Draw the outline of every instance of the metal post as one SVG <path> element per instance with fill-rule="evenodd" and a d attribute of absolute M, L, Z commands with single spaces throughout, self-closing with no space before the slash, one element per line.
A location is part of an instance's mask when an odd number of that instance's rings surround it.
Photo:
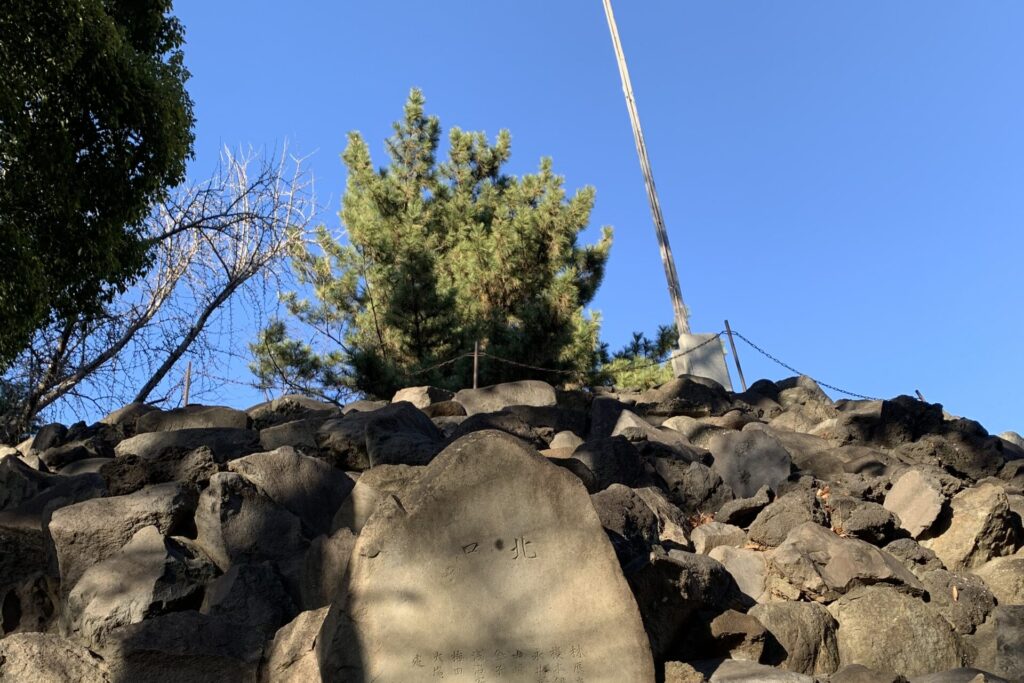
<path fill-rule="evenodd" d="M 618 64 L 622 84 L 644 180 L 661 254 L 678 333 L 682 335 L 690 332 L 687 312 L 682 298 L 677 274 L 664 223 L 656 190 L 629 75 L 610 0 L 603 0 L 604 7 Z"/>
<path fill-rule="evenodd" d="M 925 398 L 921 392 L 915 388 L 915 392 L 918 398 L 921 402 L 927 402 Z"/>
<path fill-rule="evenodd" d="M 741 381 L 741 385 L 745 393 L 747 390 L 747 386 L 740 363 L 740 361 L 729 322 L 728 320 L 724 320 L 725 327 L 739 377 Z"/>
<path fill-rule="evenodd" d="M 189 406 L 189 398 L 191 378 L 191 371 L 192 365 L 190 360 L 187 365 L 184 382 L 183 402 L 184 406 Z"/>
<path fill-rule="evenodd" d="M 476 389 L 478 386 L 478 371 L 479 349 L 479 341 L 474 341 L 473 364 L 473 389 Z"/>

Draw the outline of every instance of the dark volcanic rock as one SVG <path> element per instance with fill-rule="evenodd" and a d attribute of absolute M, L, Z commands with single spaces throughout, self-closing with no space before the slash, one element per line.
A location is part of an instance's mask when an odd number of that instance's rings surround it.
<path fill-rule="evenodd" d="M 613 484 L 636 485 L 641 473 L 640 453 L 625 437 L 617 436 L 604 439 L 598 439 L 585 442 L 574 450 L 571 457 L 585 465 L 593 474 L 596 490 L 606 489 Z"/>

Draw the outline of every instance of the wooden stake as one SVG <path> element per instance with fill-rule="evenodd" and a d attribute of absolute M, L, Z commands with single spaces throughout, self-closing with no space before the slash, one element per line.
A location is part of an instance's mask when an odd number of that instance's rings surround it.
<path fill-rule="evenodd" d="M 189 406 L 189 398 L 191 378 L 191 371 L 192 365 L 190 360 L 187 365 L 184 383 L 184 391 L 183 402 L 184 406 Z"/>
<path fill-rule="evenodd" d="M 740 363 L 740 361 L 729 322 L 728 320 L 725 320 L 725 326 L 731 349 L 733 354 L 734 360 L 744 393 L 747 391 L 747 386 Z"/>
<path fill-rule="evenodd" d="M 610 0 L 603 0 L 606 17 L 610 30 L 636 146 L 659 245 L 678 334 L 690 334 L 688 316 L 682 297 L 678 278 L 656 190 L 629 75 Z"/>
<path fill-rule="evenodd" d="M 476 389 L 478 386 L 478 370 L 479 348 L 479 341 L 474 341 L 473 366 L 473 389 Z"/>

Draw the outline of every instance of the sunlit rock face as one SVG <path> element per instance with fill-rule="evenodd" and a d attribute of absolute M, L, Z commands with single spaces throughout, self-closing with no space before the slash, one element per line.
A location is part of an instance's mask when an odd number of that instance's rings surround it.
<path fill-rule="evenodd" d="M 685 376 L 649 391 L 602 388 L 568 390 L 533 380 L 457 392 L 419 386 L 341 406 L 291 394 L 249 408 L 202 406 L 163 411 L 139 404 L 126 405 L 95 424 L 47 425 L 21 444 L 0 445 L 0 681 L 369 682 L 469 681 L 612 682 L 793 681 L 1024 680 L 1024 444 L 1014 432 L 994 438 L 976 422 L 945 416 L 940 406 L 904 396 L 884 401 L 834 401 L 808 377 L 756 382 L 743 394 Z"/>

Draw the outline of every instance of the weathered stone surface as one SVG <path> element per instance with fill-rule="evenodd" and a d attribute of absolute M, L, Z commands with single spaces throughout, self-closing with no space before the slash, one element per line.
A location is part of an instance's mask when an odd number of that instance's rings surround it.
<path fill-rule="evenodd" d="M 330 604 L 338 595 L 343 586 L 342 582 L 355 544 L 356 535 L 349 528 L 341 528 L 329 536 L 325 535 L 319 536 L 312 541 L 304 559 L 302 577 L 300 588 L 300 607 L 307 609 L 316 609 Z"/>
<path fill-rule="evenodd" d="M 342 413 L 345 415 L 355 412 L 361 412 L 366 413 L 373 412 L 390 404 L 385 400 L 358 399 L 345 405 L 342 409 Z"/>
<path fill-rule="evenodd" d="M 200 496 L 195 518 L 198 544 L 221 569 L 226 571 L 235 563 L 285 559 L 304 551 L 306 544 L 302 532 L 302 522 L 299 517 L 275 502 L 260 489 L 242 475 L 232 472 L 222 472 L 211 477 L 209 486 Z"/>
<path fill-rule="evenodd" d="M 273 640 L 269 645 L 263 662 L 260 667 L 259 677 L 260 683 L 320 683 L 324 680 L 321 676 L 315 650 L 318 634 L 328 613 L 328 606 L 317 609 L 302 612 L 289 623 L 278 630 Z"/>
<path fill-rule="evenodd" d="M 366 424 L 365 436 L 367 453 L 371 467 L 386 464 L 426 465 L 441 450 L 444 438 L 442 434 L 429 418 L 420 410 L 407 401 L 391 404 L 373 412 Z"/>
<path fill-rule="evenodd" d="M 423 473 L 423 468 L 405 465 L 382 465 L 368 470 L 360 475 L 350 494 L 342 503 L 332 523 L 332 531 L 342 528 L 348 528 L 357 534 L 361 531 L 366 522 L 384 500 L 392 494 L 404 500 L 406 490 L 414 486 Z"/>
<path fill-rule="evenodd" d="M 707 449 L 712 438 L 717 435 L 731 430 L 722 426 L 711 424 L 705 419 L 699 419 L 681 415 L 666 419 L 660 426 L 667 429 L 671 429 L 680 432 L 692 445 Z"/>
<path fill-rule="evenodd" d="M 958 668 L 952 670 L 914 677 L 910 679 L 910 683 L 1013 683 L 1000 676 L 975 668 Z M 866 683 L 875 683 L 875 679 L 864 679 Z M 836 683 L 834 679 L 829 683 Z M 895 683 L 902 683 L 901 679 Z"/>
<path fill-rule="evenodd" d="M 115 455 L 119 456 L 133 454 L 143 459 L 150 460 L 165 456 L 167 452 L 183 454 L 201 447 L 209 448 L 218 462 L 224 462 L 257 451 L 259 447 L 259 433 L 248 429 L 220 428 L 199 428 L 145 433 L 121 441 L 115 448 Z"/>
<path fill-rule="evenodd" d="M 20 505 L 54 484 L 56 478 L 52 475 L 38 471 L 30 467 L 15 455 L 8 455 L 0 458 L 0 511 L 10 509 Z"/>
<path fill-rule="evenodd" d="M 1004 463 L 1002 440 L 997 437 L 979 436 L 947 430 L 944 434 L 928 434 L 916 441 L 903 444 L 894 450 L 893 454 L 905 462 L 916 465 L 931 465 L 940 467 L 960 477 L 975 480 L 990 476 L 995 476 Z"/>
<path fill-rule="evenodd" d="M 707 554 L 715 547 L 725 545 L 736 547 L 740 547 L 746 542 L 746 534 L 742 528 L 731 525 L 714 521 L 696 526 L 689 535 L 694 547 L 694 552 L 701 554 Z"/>
<path fill-rule="evenodd" d="M 342 503 L 352 490 L 354 483 L 349 477 L 321 460 L 299 454 L 290 447 L 283 447 L 274 451 L 249 455 L 229 463 L 228 469 L 241 475 L 261 489 L 269 498 L 301 519 L 307 536 L 312 537 L 330 532 L 333 518 Z"/>
<path fill-rule="evenodd" d="M 837 641 L 841 664 L 858 663 L 880 671 L 900 674 L 909 677 L 952 669 L 966 664 L 966 657 L 962 643 L 946 620 L 927 604 L 894 588 L 885 586 L 868 586 L 848 593 L 830 606 L 829 611 L 838 622 Z"/>
<path fill-rule="evenodd" d="M 559 663 L 550 651 L 559 647 L 562 666 L 578 660 L 592 680 L 653 680 L 653 665 L 636 607 L 612 550 L 583 486 L 569 473 L 549 463 L 516 440 L 497 432 L 475 433 L 450 445 L 430 463 L 417 485 L 388 509 L 379 509 L 362 530 L 353 555 L 347 602 L 333 604 L 316 645 L 325 678 L 355 680 L 409 680 L 429 675 L 432 653 L 484 651 L 488 668 L 501 663 L 496 652 L 541 650 L 542 658 L 519 671 L 508 661 L 510 680 L 529 680 L 539 666 L 553 672 Z M 454 663 L 448 659 L 443 665 L 449 671 Z"/>
<path fill-rule="evenodd" d="M 813 677 L 789 671 L 780 670 L 754 662 L 726 659 L 709 662 L 697 662 L 697 668 L 707 675 L 709 683 L 814 683 Z"/>
<path fill-rule="evenodd" d="M 1024 556 L 1018 555 L 995 558 L 986 563 L 971 569 L 971 573 L 983 580 L 985 584 L 991 591 L 1000 605 L 1024 605 Z"/>
<path fill-rule="evenodd" d="M 496 412 L 508 407 L 518 405 L 541 406 L 557 406 L 557 397 L 554 388 L 545 382 L 534 380 L 504 383 L 476 389 L 464 389 L 457 392 L 454 399 L 465 407 L 467 414 L 471 416 L 478 413 Z"/>
<path fill-rule="evenodd" d="M 709 551 L 709 556 L 722 564 L 734 580 L 744 600 L 748 604 L 763 602 L 770 598 L 766 588 L 767 568 L 765 553 L 747 548 L 736 548 L 729 546 L 718 546 Z"/>
<path fill-rule="evenodd" d="M 902 527 L 915 539 L 920 537 L 937 521 L 945 503 L 945 497 L 932 480 L 918 470 L 910 469 L 897 479 L 885 499 L 884 507 L 898 516 Z"/>
<path fill-rule="evenodd" d="M 408 402 L 419 409 L 423 409 L 433 404 L 452 400 L 455 396 L 454 392 L 441 388 L 430 386 L 420 386 L 416 387 L 410 387 L 398 390 L 391 399 L 391 403 Z"/>
<path fill-rule="evenodd" d="M 464 419 L 455 427 L 447 438 L 449 442 L 456 440 L 474 432 L 494 430 L 500 431 L 515 437 L 532 446 L 539 449 L 545 448 L 553 435 L 550 429 L 539 428 L 535 427 L 508 409 L 492 413 L 479 413 Z"/>
<path fill-rule="evenodd" d="M 831 674 L 837 670 L 840 661 L 836 636 L 838 624 L 825 607 L 817 603 L 801 602 L 775 602 L 753 606 L 749 613 L 756 618 L 771 634 L 762 662 L 780 667 L 786 670 L 811 675 Z"/>
<path fill-rule="evenodd" d="M 667 455 L 675 456 L 687 461 L 702 459 L 702 455 L 696 455 L 703 452 L 693 447 L 682 434 L 670 429 L 663 429 L 652 425 L 635 413 L 625 409 L 619 416 L 610 436 L 622 436 L 639 446 L 650 445 Z"/>
<path fill-rule="evenodd" d="M 681 460 L 666 458 L 657 458 L 654 463 L 657 474 L 662 480 L 672 502 L 676 505 L 687 515 L 712 513 L 733 497 L 733 493 L 714 470 L 698 462 L 687 463 Z"/>
<path fill-rule="evenodd" d="M 319 451 L 326 459 L 340 469 L 361 471 L 371 467 L 366 448 L 366 425 L 372 416 L 372 412 L 353 411 L 341 417 L 337 417 L 326 420 L 318 429 L 316 439 Z"/>
<path fill-rule="evenodd" d="M 140 528 L 124 547 L 106 559 L 88 568 L 70 592 L 62 619 L 66 627 L 87 643 L 94 645 L 101 643 L 109 631 L 163 613 L 200 606 L 205 585 L 218 573 L 212 562 L 188 546 L 162 535 L 154 525 Z"/>
<path fill-rule="evenodd" d="M 636 485 L 641 473 L 640 453 L 625 437 L 616 436 L 603 439 L 598 439 L 585 442 L 574 450 L 571 457 L 585 465 L 594 474 L 594 485 L 598 491 L 615 484 L 630 486 Z"/>
<path fill-rule="evenodd" d="M 710 623 L 710 634 L 715 642 L 715 649 L 728 654 L 729 658 L 734 660 L 759 662 L 764 652 L 766 637 L 766 630 L 756 617 L 729 609 L 716 617 Z"/>
<path fill-rule="evenodd" d="M 268 402 L 260 403 L 245 410 L 252 422 L 253 428 L 259 430 L 292 421 L 311 419 L 326 419 L 341 415 L 341 409 L 334 404 L 321 401 L 302 395 L 289 394 Z"/>
<path fill-rule="evenodd" d="M 459 403 L 453 400 L 449 400 L 432 404 L 420 409 L 430 418 L 438 418 L 465 417 L 467 414 L 465 408 Z"/>
<path fill-rule="evenodd" d="M 24 633 L 9 636 L 0 640 L 0 680 L 4 683 L 111 683 L 112 680 L 102 659 L 78 643 L 55 634 L 37 633 Z"/>
<path fill-rule="evenodd" d="M 249 428 L 250 418 L 245 412 L 222 406 L 191 405 L 166 411 L 158 410 L 150 411 L 138 417 L 135 423 L 136 434 L 160 431 L 170 431 L 184 429 L 223 428 L 244 430 Z"/>
<path fill-rule="evenodd" d="M 68 465 L 87 459 L 102 457 L 111 457 L 113 453 L 109 442 L 98 436 L 94 435 L 72 440 L 47 449 L 38 453 L 39 460 L 51 471 L 56 471 Z"/>
<path fill-rule="evenodd" d="M 777 440 L 789 454 L 794 468 L 822 479 L 827 479 L 837 476 L 843 472 L 844 461 L 838 457 L 832 444 L 822 438 L 805 433 L 779 430 L 758 422 L 753 422 L 744 427 L 742 431 L 763 431 Z"/>
<path fill-rule="evenodd" d="M 667 549 L 675 548 L 689 550 L 691 546 L 686 530 L 686 523 L 685 515 L 676 506 L 672 505 L 661 490 L 654 487 L 644 487 L 634 490 L 644 501 L 655 515 L 658 521 L 659 539 L 662 545 Z"/>
<path fill-rule="evenodd" d="M 270 451 L 285 446 L 289 446 L 306 455 L 316 456 L 319 452 L 319 448 L 317 440 L 317 432 L 327 418 L 321 417 L 295 420 L 267 427 L 260 430 L 260 446 L 265 451 Z"/>
<path fill-rule="evenodd" d="M 64 477 L 68 477 L 77 476 L 83 474 L 95 474 L 100 472 L 103 467 L 115 459 L 111 457 L 98 457 L 94 458 L 88 458 L 68 464 L 60 468 L 56 473 Z"/>
<path fill-rule="evenodd" d="M 1018 516 L 1010 512 L 1006 493 L 998 486 L 987 484 L 965 490 L 953 497 L 950 503 L 952 516 L 948 526 L 934 537 L 921 541 L 922 545 L 934 551 L 949 570 L 973 569 L 996 557 L 1010 555 L 1015 551 L 1021 535 L 1021 521 Z"/>
<path fill-rule="evenodd" d="M 937 569 L 944 569 L 943 565 L 934 552 L 920 545 L 917 541 L 907 538 L 894 540 L 882 549 L 898 559 L 906 568 L 919 577 L 924 573 Z"/>
<path fill-rule="evenodd" d="M 806 522 L 813 522 L 817 524 L 825 524 L 826 518 L 819 501 L 812 491 L 795 491 L 781 496 L 761 511 L 750 525 L 748 531 L 748 540 L 763 546 L 775 547 L 783 543 L 792 529 Z"/>
<path fill-rule="evenodd" d="M 775 399 L 784 410 L 790 410 L 796 407 L 800 407 L 820 414 L 819 421 L 836 416 L 835 404 L 812 378 L 802 375 L 785 379 L 775 382 L 778 392 Z"/>
<path fill-rule="evenodd" d="M 829 498 L 829 517 L 832 528 L 838 532 L 870 543 L 877 546 L 881 546 L 907 534 L 901 527 L 899 518 L 881 505 L 848 496 L 831 494 Z"/>
<path fill-rule="evenodd" d="M 665 662 L 665 683 L 706 683 L 707 679 L 702 673 L 698 671 L 689 664 L 681 662 Z"/>
<path fill-rule="evenodd" d="M 978 626 L 983 623 L 995 605 L 995 598 L 982 580 L 969 574 L 954 574 L 943 569 L 938 569 L 921 574 L 920 579 L 929 594 L 929 604 L 945 618 L 959 634 L 973 633 Z"/>
<path fill-rule="evenodd" d="M 859 664 L 849 664 L 844 666 L 828 678 L 829 683 L 907 683 L 907 679 L 897 674 L 889 673 L 884 673 L 864 666 Z"/>
<path fill-rule="evenodd" d="M 711 440 L 710 449 L 714 458 L 712 467 L 732 490 L 737 497 L 744 498 L 754 496 L 763 485 L 774 489 L 789 477 L 792 464 L 789 453 L 778 440 L 765 432 L 757 430 L 746 430 L 742 432 L 731 432 L 720 434 Z"/>
<path fill-rule="evenodd" d="M 121 428 L 125 436 L 131 436 L 135 434 L 135 424 L 137 419 L 141 416 L 157 409 L 149 404 L 134 402 L 126 405 L 112 412 L 99 420 L 99 423 Z"/>
<path fill-rule="evenodd" d="M 860 443 L 892 448 L 915 441 L 928 434 L 942 432 L 944 425 L 942 406 L 938 404 L 929 404 L 908 396 L 900 396 L 890 401 L 849 401 L 838 415 L 831 439 L 838 445 L 850 443 Z"/>
<path fill-rule="evenodd" d="M 54 546 L 64 594 L 69 593 L 86 569 L 118 552 L 142 527 L 153 525 L 164 535 L 182 535 L 189 530 L 193 513 L 196 508 L 195 492 L 175 482 L 147 487 L 129 495 L 92 499 L 56 510 L 49 521 L 48 532 Z"/>
<path fill-rule="evenodd" d="M 657 387 L 643 392 L 637 400 L 637 407 L 642 414 L 656 416 L 670 416 L 685 415 L 693 417 L 702 417 L 714 415 L 721 415 L 733 409 L 733 404 L 728 394 L 722 386 L 713 381 L 691 376 L 676 378 Z"/>
<path fill-rule="evenodd" d="M 883 583 L 890 584 L 918 596 L 923 595 L 925 591 L 919 580 L 895 558 L 863 541 L 851 538 L 844 538 L 815 523 L 804 523 L 792 530 L 781 545 L 767 555 L 770 576 L 778 579 L 793 590 L 791 599 L 801 598 L 831 601 L 858 587 Z M 786 590 L 776 582 L 769 585 L 774 589 Z"/>
<path fill-rule="evenodd" d="M 603 527 L 608 535 L 624 573 L 628 575 L 636 568 L 647 562 L 652 546 L 659 542 L 659 529 L 658 520 L 653 511 L 633 489 L 620 484 L 613 485 L 591 496 L 591 500 Z"/>
<path fill-rule="evenodd" d="M 181 482 L 201 489 L 206 485 L 210 477 L 220 469 L 212 451 L 206 447 L 200 447 L 183 454 L 173 451 L 165 451 L 150 459 L 144 459 L 132 454 L 124 455 L 106 462 L 100 469 L 100 473 L 107 485 L 110 495 L 117 496 L 133 493 L 149 485 L 173 482 Z"/>
<path fill-rule="evenodd" d="M 654 657 L 660 659 L 681 646 L 686 638 L 692 617 L 698 610 L 723 611 L 739 599 L 737 586 L 723 565 L 710 557 L 672 549 L 667 555 L 655 553 L 651 562 L 628 578 L 636 598 Z"/>
<path fill-rule="evenodd" d="M 590 428 L 587 438 L 591 439 L 611 437 L 622 411 L 628 410 L 631 406 L 616 399 L 608 396 L 596 396 L 590 405 Z"/>
<path fill-rule="evenodd" d="M 574 450 L 585 442 L 583 439 L 575 433 L 567 430 L 563 430 L 554 435 L 549 445 L 550 449 L 567 449 Z"/>
<path fill-rule="evenodd" d="M 734 499 L 723 504 L 716 514 L 716 521 L 744 528 L 748 527 L 761 511 L 773 501 L 774 497 L 772 491 L 766 486 L 762 486 L 753 497 Z"/>
<path fill-rule="evenodd" d="M 978 628 L 976 633 L 967 639 L 974 652 L 973 666 L 1013 681 L 1024 681 L 1024 605 L 1005 606 L 1001 605 L 994 608 L 985 623 Z"/>

